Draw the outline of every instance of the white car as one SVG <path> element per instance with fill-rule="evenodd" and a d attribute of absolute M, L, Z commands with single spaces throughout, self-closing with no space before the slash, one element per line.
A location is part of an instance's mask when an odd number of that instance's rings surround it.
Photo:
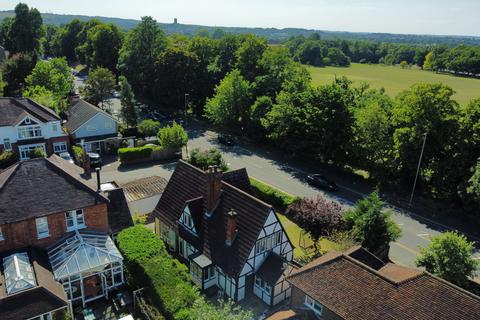
<path fill-rule="evenodd" d="M 114 98 L 120 98 L 121 96 L 119 92 L 117 91 L 113 91 L 113 94 L 112 94 Z"/>
<path fill-rule="evenodd" d="M 60 157 L 65 160 L 69 162 L 70 163 L 74 164 L 74 162 L 71 156 L 68 152 L 63 152 L 59 154 Z"/>

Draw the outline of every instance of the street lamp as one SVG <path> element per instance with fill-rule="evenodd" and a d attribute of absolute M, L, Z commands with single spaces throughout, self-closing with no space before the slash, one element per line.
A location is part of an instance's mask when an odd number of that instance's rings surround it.
<path fill-rule="evenodd" d="M 425 133 L 423 134 L 424 138 L 423 143 L 420 155 L 416 173 L 412 190 L 409 203 L 409 206 L 410 208 L 413 200 L 414 193 L 416 186 L 417 181 L 421 165 L 423 155 L 427 137 L 427 133 Z"/>

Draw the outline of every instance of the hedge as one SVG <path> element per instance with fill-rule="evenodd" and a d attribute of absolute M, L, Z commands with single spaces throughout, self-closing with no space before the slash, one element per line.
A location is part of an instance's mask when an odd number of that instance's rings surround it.
<path fill-rule="evenodd" d="M 78 165 L 82 166 L 83 164 L 84 158 L 83 153 L 84 151 L 82 147 L 81 146 L 73 145 L 72 148 L 73 156 Z"/>
<path fill-rule="evenodd" d="M 289 205 L 300 199 L 298 197 L 288 194 L 273 187 L 257 180 L 253 178 L 250 178 L 250 182 L 254 195 L 261 200 L 271 205 L 276 209 L 283 212 Z"/>
<path fill-rule="evenodd" d="M 0 169 L 4 169 L 15 163 L 18 160 L 15 154 L 11 151 L 5 151 L 2 153 L 0 153 Z"/>
<path fill-rule="evenodd" d="M 150 230 L 143 225 L 138 225 L 124 230 L 118 236 L 119 248 L 123 256 L 127 274 L 130 285 L 134 287 L 144 287 L 148 296 L 156 309 L 160 311 L 167 319 L 194 320 L 198 319 L 197 315 L 207 309 L 220 319 L 243 320 L 250 319 L 251 315 L 240 311 L 228 306 L 219 309 L 204 300 L 197 287 L 193 285 L 187 267 L 169 255 L 162 241 Z M 213 320 L 217 317 L 209 317 Z"/>
<path fill-rule="evenodd" d="M 118 151 L 118 155 L 121 162 L 126 162 L 145 159 L 149 158 L 151 155 L 153 150 L 161 148 L 158 146 L 141 146 L 143 147 L 123 148 L 119 148 Z"/>

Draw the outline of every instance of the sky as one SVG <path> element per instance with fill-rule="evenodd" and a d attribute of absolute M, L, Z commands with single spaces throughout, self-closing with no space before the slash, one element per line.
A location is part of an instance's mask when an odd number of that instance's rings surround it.
<path fill-rule="evenodd" d="M 192 0 L 85 0 L 78 1 L 66 0 L 21 0 L 25 3 L 38 9 L 42 12 L 104 16 L 137 19 L 148 14 L 160 22 L 171 22 L 177 17 L 179 23 L 215 26 L 258 27 L 274 27 L 279 28 L 292 27 L 325 30 L 360 32 L 376 32 L 416 34 L 465 35 L 480 35 L 480 0 L 212 0 L 208 1 Z M 12 10 L 19 0 L 0 0 L 0 10 Z"/>

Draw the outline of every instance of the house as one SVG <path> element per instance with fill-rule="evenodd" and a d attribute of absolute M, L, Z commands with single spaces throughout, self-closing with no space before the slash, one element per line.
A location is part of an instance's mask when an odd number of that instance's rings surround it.
<path fill-rule="evenodd" d="M 288 263 L 293 259 L 293 247 L 284 230 L 273 208 L 250 194 L 250 186 L 248 176 L 245 169 L 224 173 L 214 166 L 205 172 L 183 161 L 179 161 L 171 178 L 154 211 L 156 232 L 166 243 L 169 249 L 187 263 L 194 282 L 204 291 L 217 291 L 220 296 L 225 295 L 236 301 L 240 301 L 250 296 L 254 295 L 269 305 L 274 305 L 290 296 L 290 286 L 284 279 L 289 270 Z"/>
<path fill-rule="evenodd" d="M 286 279 L 292 286 L 292 291 L 290 303 L 290 310 L 275 314 L 270 319 L 373 319 L 390 319 L 395 320 L 406 319 L 466 320 L 480 319 L 480 297 L 462 289 L 444 280 L 422 271 L 390 263 L 385 263 L 366 250 L 357 246 L 343 253 L 330 252 L 295 271 Z"/>
<path fill-rule="evenodd" d="M 71 303 L 84 305 L 89 302 L 109 295 L 110 291 L 124 283 L 122 257 L 111 238 L 108 207 L 110 202 L 100 189 L 100 184 L 83 178 L 81 169 L 53 154 L 50 158 L 40 158 L 17 162 L 0 173 L 0 254 L 3 258 L 3 265 L 0 265 L 0 273 L 3 278 L 9 277 L 11 268 L 7 260 L 13 258 L 17 278 L 26 280 L 25 286 L 18 285 L 18 293 L 40 287 L 52 292 L 61 300 L 66 298 Z M 12 298 L 7 290 L 5 295 L 0 297 L 0 308 Z M 43 274 L 36 271 L 36 260 L 41 255 Z M 33 274 L 20 274 L 22 270 L 34 270 Z M 59 284 L 66 297 L 57 292 Z M 41 295 L 46 299 L 50 299 L 52 295 Z M 53 304 L 46 303 L 57 308 L 60 302 Z M 12 303 L 11 308 L 18 307 L 22 307 Z M 20 315 L 23 310 L 16 310 Z"/>
<path fill-rule="evenodd" d="M 111 115 L 97 107 L 81 99 L 79 99 L 70 106 L 66 113 L 68 119 L 65 124 L 65 128 L 72 137 L 75 143 L 84 143 L 84 146 L 87 152 L 95 152 L 102 153 L 106 151 L 108 138 L 109 139 L 118 137 L 118 123 Z"/>
<path fill-rule="evenodd" d="M 69 139 L 68 134 L 63 131 L 60 117 L 55 114 L 52 110 L 29 99 L 23 98 L 7 98 L 0 98 L 0 153 L 6 150 L 11 150 L 16 154 L 20 160 L 29 159 L 29 153 L 36 148 L 40 148 L 48 155 L 67 151 L 69 146 Z"/>

